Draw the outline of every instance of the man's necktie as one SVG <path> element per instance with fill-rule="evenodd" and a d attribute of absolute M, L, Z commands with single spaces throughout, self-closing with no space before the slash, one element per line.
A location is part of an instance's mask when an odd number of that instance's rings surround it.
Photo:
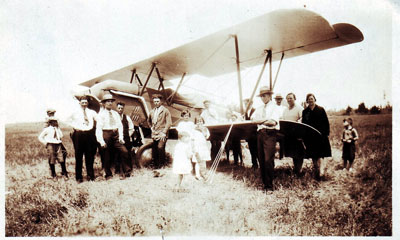
<path fill-rule="evenodd" d="M 114 127 L 115 125 L 115 120 L 114 119 L 111 111 L 109 111 L 109 119 L 110 127 Z"/>
<path fill-rule="evenodd" d="M 159 113 L 159 107 L 157 107 L 156 109 L 155 107 L 154 115 L 152 121 L 152 122 L 154 126 L 157 122 L 158 117 Z"/>
<path fill-rule="evenodd" d="M 266 110 L 267 104 L 265 104 L 263 108 L 262 117 L 264 120 L 266 117 Z"/>
<path fill-rule="evenodd" d="M 83 110 L 84 115 L 84 119 L 85 123 L 84 122 L 85 125 L 89 125 L 89 121 L 87 116 L 86 109 Z"/>
<path fill-rule="evenodd" d="M 60 140 L 58 136 L 56 127 L 52 127 L 54 128 L 54 137 L 56 140 Z"/>

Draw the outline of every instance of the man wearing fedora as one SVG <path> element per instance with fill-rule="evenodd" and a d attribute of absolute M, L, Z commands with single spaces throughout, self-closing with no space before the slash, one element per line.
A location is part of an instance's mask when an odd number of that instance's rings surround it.
<path fill-rule="evenodd" d="M 162 105 L 162 95 L 158 94 L 154 94 L 152 98 L 154 107 L 151 111 L 148 119 L 148 123 L 151 128 L 152 134 L 151 132 L 151 137 L 153 141 L 152 150 L 152 154 L 154 162 L 154 167 L 158 168 L 166 162 L 165 155 L 165 148 L 168 135 L 168 131 L 172 124 L 171 114 L 167 108 Z"/>
<path fill-rule="evenodd" d="M 70 123 L 73 128 L 73 132 L 71 134 L 71 138 L 73 143 L 75 154 L 75 165 L 76 181 L 79 183 L 83 182 L 82 167 L 83 155 L 85 155 L 85 163 L 87 175 L 87 179 L 92 182 L 95 178 L 93 166 L 94 158 L 96 151 L 96 140 L 94 132 L 95 125 L 94 124 L 97 116 L 96 112 L 88 108 L 89 100 L 88 96 L 77 97 L 78 101 L 79 99 L 80 108 L 72 114 L 69 120 Z"/>
<path fill-rule="evenodd" d="M 111 167 L 112 158 L 111 160 L 111 151 L 112 151 L 121 157 L 121 163 L 122 171 L 120 174 L 120 178 L 130 177 L 131 171 L 128 162 L 129 161 L 128 152 L 124 145 L 123 134 L 123 127 L 120 116 L 116 111 L 112 110 L 113 104 L 115 100 L 110 93 L 103 96 L 102 102 L 104 105 L 104 109 L 99 113 L 97 118 L 96 135 L 97 140 L 100 144 L 104 151 L 104 163 L 105 177 L 108 181 L 112 176 Z"/>
<path fill-rule="evenodd" d="M 258 157 L 260 165 L 261 174 L 262 180 L 264 184 L 264 189 L 267 191 L 273 191 L 274 165 L 274 159 L 276 148 L 275 149 L 277 134 L 279 130 L 279 111 L 277 108 L 276 104 L 271 101 L 273 92 L 268 87 L 264 86 L 260 88 L 260 92 L 259 96 L 264 104 L 256 109 L 253 115 L 252 121 L 253 120 L 259 123 L 257 126 L 257 139 Z"/>

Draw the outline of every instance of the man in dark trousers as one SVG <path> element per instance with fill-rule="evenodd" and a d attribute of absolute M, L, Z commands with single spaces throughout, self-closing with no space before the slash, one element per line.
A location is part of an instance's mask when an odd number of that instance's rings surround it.
<path fill-rule="evenodd" d="M 250 153 L 251 154 L 252 166 L 253 169 L 257 169 L 258 168 L 257 155 L 257 137 L 255 136 L 249 136 L 249 138 L 245 140 L 247 140 Z M 246 98 L 248 99 L 244 99 L 244 106 L 249 110 L 245 113 L 244 118 L 246 120 L 250 120 L 252 116 L 255 111 L 255 109 L 256 108 L 252 107 L 253 102 L 251 101 L 250 103 L 250 99 Z"/>
<path fill-rule="evenodd" d="M 104 151 L 104 161 L 105 165 L 104 167 L 106 180 L 112 178 L 111 165 L 112 160 L 111 157 L 111 152 L 113 152 L 120 155 L 121 159 L 122 172 L 120 174 L 120 178 L 123 179 L 126 177 L 130 177 L 131 169 L 128 164 L 128 151 L 124 145 L 123 132 L 123 128 L 121 120 L 119 115 L 116 111 L 112 110 L 113 104 L 115 100 L 111 94 L 105 94 L 102 101 L 104 104 L 104 109 L 99 113 L 97 118 L 96 135 L 97 140 L 100 144 Z"/>
<path fill-rule="evenodd" d="M 152 150 L 152 154 L 154 162 L 154 167 L 159 168 L 166 162 L 165 155 L 165 148 L 168 135 L 168 131 L 172 124 L 171 114 L 167 108 L 162 105 L 162 95 L 156 94 L 152 96 L 154 107 L 151 111 L 148 119 L 148 123 L 152 130 L 151 136 L 153 140 Z"/>
<path fill-rule="evenodd" d="M 132 153 L 131 148 L 132 150 L 132 144 L 131 137 L 134 131 L 134 125 L 131 119 L 128 115 L 124 114 L 125 105 L 126 104 L 122 102 L 118 102 L 117 105 L 117 111 L 120 116 L 123 128 L 123 135 L 124 145 L 126 148 L 128 152 L 128 164 L 131 169 L 132 169 Z M 115 166 L 117 172 L 120 172 L 120 159 L 119 155 L 116 159 Z"/>
<path fill-rule="evenodd" d="M 262 179 L 264 184 L 264 188 L 266 192 L 273 191 L 274 165 L 274 159 L 276 148 L 277 134 L 279 130 L 279 111 L 277 108 L 276 104 L 271 101 L 273 92 L 268 87 L 264 86 L 260 88 L 260 92 L 259 96 L 264 104 L 256 109 L 253 115 L 252 119 L 260 124 L 257 125 L 257 140 L 258 156 L 259 160 Z"/>
<path fill-rule="evenodd" d="M 82 165 L 83 155 L 85 155 L 85 163 L 87 174 L 87 179 L 92 182 L 95 178 L 93 166 L 94 158 L 96 151 L 96 141 L 94 129 L 94 124 L 97 115 L 95 111 L 87 108 L 89 99 L 86 95 L 78 98 L 80 106 L 79 110 L 73 113 L 69 119 L 70 124 L 73 128 L 73 132 L 71 136 L 73 142 L 75 153 L 75 158 L 76 164 L 75 166 L 76 180 L 79 184 L 83 181 L 82 172 Z"/>

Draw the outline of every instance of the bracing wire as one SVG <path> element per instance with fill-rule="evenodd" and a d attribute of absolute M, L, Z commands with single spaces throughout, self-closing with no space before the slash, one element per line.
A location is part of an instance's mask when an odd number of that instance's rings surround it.
<path fill-rule="evenodd" d="M 212 183 L 213 179 L 215 175 L 216 170 L 220 161 L 221 156 L 224 150 L 226 143 L 229 138 L 232 128 L 234 124 L 235 123 L 232 123 L 227 133 L 223 142 L 222 143 L 218 153 L 215 159 L 214 160 L 212 165 L 209 171 L 209 173 L 206 182 L 211 183 Z"/>

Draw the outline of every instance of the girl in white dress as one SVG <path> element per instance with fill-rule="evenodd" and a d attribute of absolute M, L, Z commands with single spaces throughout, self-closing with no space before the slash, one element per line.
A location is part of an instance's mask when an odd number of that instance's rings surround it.
<path fill-rule="evenodd" d="M 206 161 L 210 161 L 211 159 L 211 154 L 210 147 L 207 142 L 207 138 L 208 139 L 210 135 L 209 130 L 204 126 L 204 122 L 203 117 L 199 116 L 195 118 L 195 123 L 196 125 L 195 130 L 193 135 L 194 143 L 194 153 L 193 162 L 195 162 L 195 169 L 196 179 L 201 179 L 199 178 L 205 179 L 203 172 L 206 170 Z"/>
<path fill-rule="evenodd" d="M 184 119 L 177 125 L 178 137 L 178 141 L 175 147 L 173 157 L 173 173 L 178 174 L 178 181 L 177 188 L 180 188 L 183 180 L 183 176 L 192 172 L 192 165 L 191 160 L 193 156 L 193 143 L 192 138 L 195 126 L 193 122 L 189 121 L 190 117 L 190 113 L 187 109 L 181 112 L 181 117 Z"/>

